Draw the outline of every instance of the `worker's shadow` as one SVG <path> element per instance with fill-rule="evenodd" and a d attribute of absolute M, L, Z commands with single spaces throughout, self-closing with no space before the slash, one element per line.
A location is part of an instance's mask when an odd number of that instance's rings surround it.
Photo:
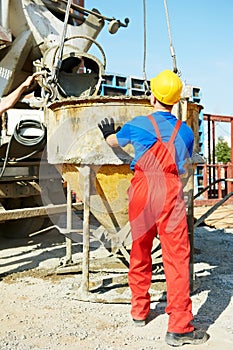
<path fill-rule="evenodd" d="M 233 235 L 220 230 L 210 229 L 206 227 L 199 227 L 195 229 L 194 240 L 195 253 L 194 254 L 194 262 L 195 278 L 194 289 L 192 293 L 193 298 L 200 296 L 199 300 L 206 300 L 199 306 L 194 298 L 193 309 L 194 319 L 193 324 L 196 328 L 200 328 L 207 331 L 210 326 L 215 323 L 218 318 L 228 306 L 230 304 L 233 293 L 233 280 L 232 276 L 233 256 Z M 149 322 L 160 315 L 165 313 L 166 302 L 162 301 L 156 304 L 155 308 L 150 311 Z"/>

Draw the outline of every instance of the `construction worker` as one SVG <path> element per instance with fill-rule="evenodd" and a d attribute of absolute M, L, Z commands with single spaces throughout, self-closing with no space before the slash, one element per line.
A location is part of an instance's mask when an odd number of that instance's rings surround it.
<path fill-rule="evenodd" d="M 151 80 L 151 103 L 155 110 L 150 116 L 138 116 L 123 125 L 121 129 L 115 129 L 114 120 L 105 118 L 98 125 L 108 145 L 112 147 L 123 147 L 131 143 L 134 147 L 135 155 L 130 167 L 135 172 L 128 191 L 129 201 L 129 219 L 131 228 L 132 242 L 128 280 L 132 295 L 131 304 L 131 313 L 135 325 L 142 326 L 146 324 L 150 309 L 150 298 L 149 291 L 152 275 L 152 262 L 151 253 L 154 236 L 158 235 L 161 243 L 163 262 L 167 288 L 167 304 L 166 311 L 169 316 L 168 328 L 165 340 L 169 345 L 178 346 L 185 344 L 199 344 L 205 342 L 208 338 L 207 334 L 198 330 L 190 323 L 193 319 L 192 306 L 190 295 L 190 276 L 189 272 L 190 252 L 190 247 L 186 217 L 186 211 L 181 180 L 179 175 L 185 173 L 184 166 L 185 162 L 192 154 L 194 139 L 193 131 L 184 122 L 179 121 L 171 112 L 173 105 L 180 100 L 182 88 L 182 82 L 176 74 L 169 70 L 165 70 Z"/>
<path fill-rule="evenodd" d="M 15 90 L 8 95 L 0 99 L 0 116 L 9 109 L 12 108 L 15 104 L 20 98 L 22 94 L 23 93 L 30 87 L 31 87 L 34 81 L 35 77 L 32 75 L 30 76 L 28 76 L 25 81 L 20 84 Z"/>

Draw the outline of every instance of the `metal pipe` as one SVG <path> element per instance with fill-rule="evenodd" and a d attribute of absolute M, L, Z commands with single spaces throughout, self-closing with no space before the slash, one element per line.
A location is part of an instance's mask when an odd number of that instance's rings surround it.
<path fill-rule="evenodd" d="M 208 163 L 210 166 L 211 162 L 211 136 L 210 119 L 210 115 L 208 115 Z M 212 181 L 211 174 L 211 168 L 209 165 L 209 177 L 208 175 L 209 181 L 209 185 Z M 211 188 L 208 195 L 208 198 L 210 193 L 211 195 Z"/>
<path fill-rule="evenodd" d="M 111 21 L 115 20 L 115 18 L 113 17 L 107 17 L 103 15 L 95 10 L 94 11 L 90 10 L 87 9 L 81 6 L 74 3 L 72 3 L 71 6 L 72 9 L 79 11 L 79 12 L 85 14 L 83 15 L 91 14 L 97 17 L 101 20 L 105 20 L 110 22 Z M 120 20 L 116 20 L 120 28 L 121 27 L 127 27 L 129 23 L 129 19 L 127 18 L 125 18 L 124 21 L 126 23 L 122 23 Z M 59 0 L 63 3 L 67 5 L 67 4 L 69 0 Z"/>
<path fill-rule="evenodd" d="M 212 121 L 212 145 L 213 143 L 212 149 L 213 155 L 212 164 L 215 164 L 216 160 L 215 159 L 216 155 L 215 148 L 215 121 Z"/>
<path fill-rule="evenodd" d="M 84 175 L 84 204 L 83 225 L 83 249 L 82 270 L 82 279 L 80 287 L 80 291 L 83 296 L 87 295 L 89 291 L 89 262 L 90 240 L 90 167 L 87 165 L 85 165 L 82 170 L 82 174 Z"/>
<path fill-rule="evenodd" d="M 219 182 L 217 187 L 218 193 L 218 199 L 221 199 L 222 197 L 222 189 L 221 182 Z M 221 167 L 218 163 L 217 165 L 217 179 L 220 179 L 221 177 Z"/>
<path fill-rule="evenodd" d="M 188 196 L 189 198 L 187 206 L 187 219 L 189 236 L 190 246 L 190 264 L 189 269 L 190 267 L 190 290 L 193 291 L 194 289 L 194 231 L 193 212 L 194 208 L 193 203 L 194 203 L 193 199 L 194 179 L 194 174 L 193 167 L 191 173 L 189 176 L 188 182 L 186 186 L 188 190 Z"/>
<path fill-rule="evenodd" d="M 72 197 L 71 188 L 69 182 L 67 182 L 67 233 L 70 233 L 72 229 Z M 66 264 L 68 264 L 72 263 L 72 241 L 70 238 L 66 237 L 66 256 L 65 260 Z"/>
<path fill-rule="evenodd" d="M 212 121 L 212 145 L 213 143 L 212 149 L 213 155 L 212 164 L 215 164 L 215 153 L 216 155 L 215 150 L 215 121 Z M 214 185 L 212 190 L 211 197 L 214 198 L 215 198 L 216 194 L 215 191 L 216 193 L 216 186 Z M 214 167 L 212 168 L 213 174 L 213 178 L 212 176 L 213 182 L 216 180 L 216 168 Z"/>
<path fill-rule="evenodd" d="M 231 163 L 233 163 L 233 117 L 231 120 Z"/>
<path fill-rule="evenodd" d="M 1 223 L 8 220 L 13 220 L 26 218 L 30 218 L 57 214 L 61 213 L 65 213 L 67 205 L 65 204 L 55 205 L 49 204 L 51 205 L 45 206 L 28 208 L 24 208 L 1 211 L 0 219 L 0 223 Z M 5 198 L 2 195 L 1 198 Z"/>

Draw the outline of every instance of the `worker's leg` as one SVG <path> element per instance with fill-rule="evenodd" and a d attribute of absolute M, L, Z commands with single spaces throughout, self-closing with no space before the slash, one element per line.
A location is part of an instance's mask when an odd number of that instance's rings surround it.
<path fill-rule="evenodd" d="M 168 332 L 181 333 L 191 332 L 195 328 L 189 323 L 193 320 L 192 309 L 192 305 L 190 297 L 190 269 L 189 265 L 190 261 L 190 244 L 188 234 L 185 205 L 181 194 L 177 191 L 178 195 L 176 199 L 175 190 L 174 190 L 177 186 L 171 181 L 169 184 L 171 191 L 168 190 L 167 202 L 163 214 L 158 223 L 158 231 L 161 243 L 164 268 L 167 286 L 167 306 L 166 311 L 169 316 Z"/>
<path fill-rule="evenodd" d="M 132 305 L 131 312 L 133 319 L 140 320 L 145 320 L 149 314 L 150 308 L 150 296 L 148 291 L 150 287 L 152 275 L 152 262 L 151 253 L 153 241 L 155 234 L 155 229 L 151 229 L 151 230 L 142 236 L 132 242 L 132 247 L 130 257 L 130 267 L 128 277 L 129 284 L 131 291 L 132 295 L 131 304 Z"/>
<path fill-rule="evenodd" d="M 128 192 L 129 198 L 129 219 L 131 227 L 132 241 L 132 246 L 130 258 L 129 280 L 129 284 L 132 294 L 132 306 L 131 313 L 134 319 L 146 319 L 150 309 L 150 296 L 148 291 L 150 287 L 152 274 L 152 263 L 151 252 L 154 238 L 157 232 L 156 223 L 156 219 L 160 216 L 165 204 L 166 198 L 166 180 L 164 176 L 154 175 L 154 172 L 136 171 L 129 190 Z"/>

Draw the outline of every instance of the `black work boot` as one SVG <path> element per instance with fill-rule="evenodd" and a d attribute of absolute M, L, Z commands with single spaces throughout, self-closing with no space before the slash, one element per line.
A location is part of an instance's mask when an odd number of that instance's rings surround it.
<path fill-rule="evenodd" d="M 194 331 L 186 333 L 179 333 L 167 332 L 166 335 L 165 340 L 169 346 L 181 346 L 185 344 L 189 344 L 196 345 L 201 344 L 207 341 L 209 337 L 207 333 L 205 331 L 194 329 Z"/>
<path fill-rule="evenodd" d="M 147 324 L 147 320 L 145 319 L 146 320 L 141 320 L 133 319 L 133 322 L 136 327 L 142 327 L 146 325 Z"/>

